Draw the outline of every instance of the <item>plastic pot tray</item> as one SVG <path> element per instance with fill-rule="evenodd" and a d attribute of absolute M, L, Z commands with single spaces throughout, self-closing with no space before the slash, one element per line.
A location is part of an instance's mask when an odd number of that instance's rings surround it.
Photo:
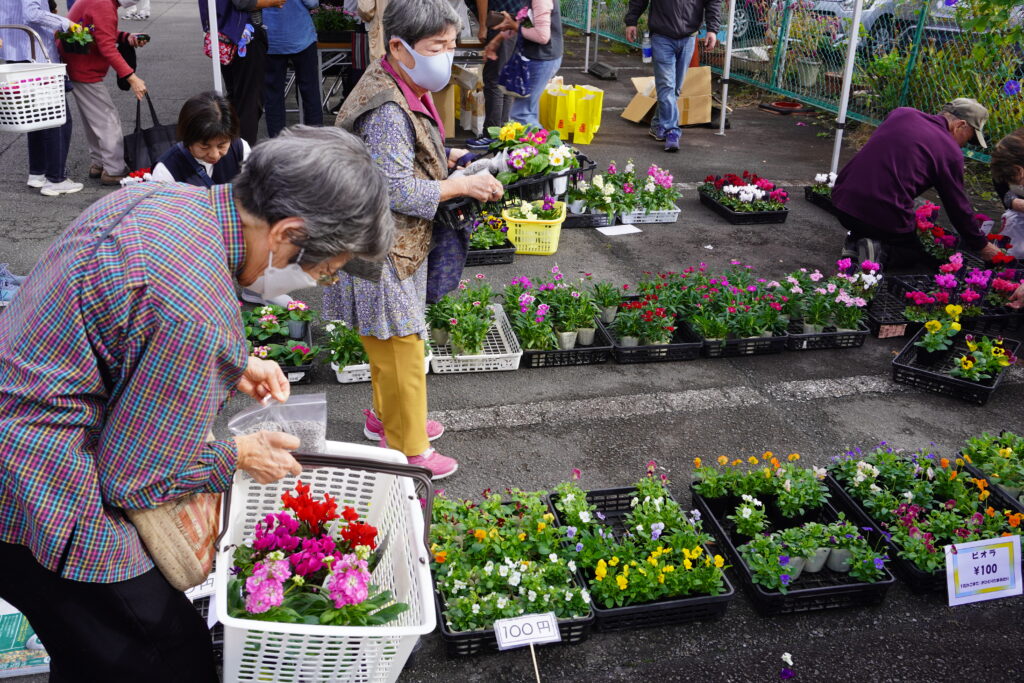
<path fill-rule="evenodd" d="M 786 222 L 790 210 L 786 209 L 772 211 L 738 212 L 726 207 L 713 197 L 702 190 L 698 190 L 700 202 L 709 208 L 732 224 L 773 224 Z"/>
<path fill-rule="evenodd" d="M 579 346 L 569 350 L 524 350 L 520 366 L 524 368 L 542 368 L 601 364 L 606 363 L 611 355 L 613 347 L 613 340 L 605 328 L 595 318 L 595 328 L 594 343 L 589 346 Z"/>

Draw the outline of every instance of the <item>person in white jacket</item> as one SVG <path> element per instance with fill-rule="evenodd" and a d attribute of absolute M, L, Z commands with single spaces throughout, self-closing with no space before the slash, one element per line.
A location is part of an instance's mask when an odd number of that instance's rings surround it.
<path fill-rule="evenodd" d="M 44 0 L 4 0 L 0 5 L 0 25 L 25 25 L 35 30 L 42 39 L 47 54 L 40 54 L 39 45 L 22 30 L 0 30 L 0 57 L 8 62 L 60 62 L 54 35 L 55 31 L 67 31 L 72 24 L 68 19 L 57 14 L 55 2 Z M 56 196 L 80 191 L 83 185 L 68 179 L 66 165 L 72 130 L 71 108 L 66 106 L 67 116 L 65 123 L 60 126 L 27 133 L 29 165 L 27 186 L 38 189 L 43 196 Z"/>

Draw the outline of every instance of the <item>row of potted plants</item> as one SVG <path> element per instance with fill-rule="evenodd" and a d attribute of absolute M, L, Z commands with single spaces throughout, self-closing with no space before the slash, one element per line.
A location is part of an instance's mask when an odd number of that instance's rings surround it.
<path fill-rule="evenodd" d="M 574 214 L 604 214 L 607 218 L 607 224 L 614 223 L 617 219 L 623 223 L 674 223 L 680 210 L 676 204 L 681 194 L 674 184 L 673 176 L 667 171 L 652 163 L 648 168 L 645 176 L 638 179 L 633 161 L 629 160 L 621 171 L 613 160 L 609 165 L 605 173 L 594 176 L 591 182 L 581 181 L 570 187 L 567 197 L 570 211 Z"/>

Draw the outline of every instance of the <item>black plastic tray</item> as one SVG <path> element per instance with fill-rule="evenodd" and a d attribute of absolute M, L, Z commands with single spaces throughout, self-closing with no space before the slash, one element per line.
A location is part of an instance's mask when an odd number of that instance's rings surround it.
<path fill-rule="evenodd" d="M 562 226 L 563 229 L 570 228 L 592 228 L 609 226 L 611 222 L 607 214 L 603 212 L 596 212 L 594 213 L 583 213 L 581 214 L 567 213 L 566 218 Z"/>
<path fill-rule="evenodd" d="M 840 573 L 824 568 L 817 574 L 802 574 L 799 580 L 804 587 L 795 587 L 784 594 L 778 591 L 768 591 L 753 582 L 753 576 L 744 562 L 732 537 L 726 531 L 715 504 L 694 491 L 691 484 L 691 492 L 694 503 L 702 512 L 704 521 L 714 527 L 715 534 L 725 547 L 734 567 L 758 611 L 768 616 L 794 613 L 876 605 L 883 601 L 889 588 L 896 582 L 892 573 L 885 569 L 885 578 L 873 583 L 859 582 L 844 573 Z M 827 523 L 839 519 L 835 508 L 827 502 L 817 511 L 817 521 Z"/>
<path fill-rule="evenodd" d="M 596 616 L 595 629 L 600 632 L 669 626 L 701 620 L 714 620 L 723 616 L 735 594 L 735 589 L 727 576 L 723 576 L 727 591 L 715 596 L 706 595 L 660 600 L 655 602 L 611 608 L 602 608 L 594 602 L 592 606 Z M 605 522 L 617 535 L 624 532 L 623 520 L 631 508 L 631 500 L 636 494 L 634 487 L 619 487 L 615 488 L 587 491 L 587 500 L 606 516 Z M 554 511 L 559 526 L 565 526 L 554 503 L 559 497 L 553 493 L 550 497 L 550 506 Z M 586 586 L 588 577 L 580 567 L 577 573 L 580 581 Z M 708 547 L 704 546 L 705 552 L 711 555 Z M 671 493 L 666 491 L 668 499 L 672 499 Z"/>
<path fill-rule="evenodd" d="M 461 197 L 440 202 L 433 221 L 455 230 L 461 230 L 470 228 L 480 212 L 480 205 L 478 201 L 469 197 Z"/>
<path fill-rule="evenodd" d="M 590 346 L 579 346 L 570 350 L 524 350 L 520 364 L 521 368 L 542 368 L 602 364 L 608 361 L 613 349 L 613 341 L 609 334 L 599 320 L 595 319 L 595 330 L 594 343 Z"/>
<path fill-rule="evenodd" d="M 921 323 L 907 321 L 904 315 L 905 303 L 889 292 L 878 292 L 868 305 L 866 323 L 872 335 L 879 338 L 888 338 L 899 337 L 914 333 L 921 327 Z"/>
<path fill-rule="evenodd" d="M 830 213 L 835 215 L 835 210 L 830 198 L 814 191 L 811 186 L 804 186 L 805 199 L 809 202 Z"/>
<path fill-rule="evenodd" d="M 914 563 L 899 556 L 899 548 L 882 533 L 880 525 L 842 486 L 830 473 L 825 480 L 837 506 L 845 512 L 865 531 L 872 542 L 881 542 L 887 545 L 890 565 L 897 576 L 907 584 L 911 591 L 916 593 L 947 592 L 946 575 L 944 571 L 926 572 L 918 568 Z"/>
<path fill-rule="evenodd" d="M 689 327 L 684 323 L 677 321 L 672 343 L 660 345 L 642 345 L 634 347 L 626 347 L 620 346 L 612 330 L 605 327 L 605 331 L 612 340 L 614 345 L 612 352 L 616 361 L 621 364 L 628 364 L 694 360 L 699 357 L 703 346 L 703 340 L 691 331 Z M 599 320 L 599 325 L 604 326 Z"/>
<path fill-rule="evenodd" d="M 760 337 L 714 341 L 702 339 L 701 355 L 707 358 L 722 358 L 752 355 L 760 355 L 780 353 L 786 350 L 788 341 L 788 333 L 776 333 L 771 337 Z"/>
<path fill-rule="evenodd" d="M 509 264 L 513 264 L 516 248 L 507 238 L 502 246 L 489 249 L 469 249 L 464 267 L 474 267 L 488 265 L 494 265 Z"/>
<path fill-rule="evenodd" d="M 703 191 L 698 189 L 700 202 L 718 214 L 732 224 L 773 224 L 786 222 L 790 210 L 786 209 L 774 211 L 746 212 L 737 212 L 723 205 L 714 198 Z"/>
<path fill-rule="evenodd" d="M 926 333 L 922 327 L 892 361 L 892 376 L 894 382 L 913 386 L 922 390 L 953 397 L 964 401 L 983 405 L 987 402 L 998 387 L 1006 374 L 1005 370 L 1000 372 L 992 379 L 980 383 L 950 376 L 945 372 L 959 356 L 969 352 L 963 339 L 957 341 L 945 352 L 938 362 L 932 365 L 923 365 L 916 360 L 917 348 L 913 344 Z M 1015 355 L 1020 345 L 1016 340 L 1004 338 L 1004 348 Z"/>
<path fill-rule="evenodd" d="M 858 348 L 862 346 L 869 333 L 868 329 L 862 322 L 858 331 L 839 331 L 812 333 L 795 332 L 791 329 L 803 329 L 797 327 L 800 323 L 793 323 L 787 337 L 786 349 L 790 351 L 798 351 L 828 349 Z"/>

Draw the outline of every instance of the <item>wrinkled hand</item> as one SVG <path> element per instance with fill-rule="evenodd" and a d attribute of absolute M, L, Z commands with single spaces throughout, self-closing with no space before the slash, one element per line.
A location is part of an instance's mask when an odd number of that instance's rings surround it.
<path fill-rule="evenodd" d="M 1008 304 L 1009 308 L 1019 309 L 1024 307 L 1024 284 L 1021 284 L 1012 295 Z"/>
<path fill-rule="evenodd" d="M 147 89 L 145 82 L 135 74 L 133 74 L 128 77 L 128 82 L 132 92 L 140 101 L 145 96 Z"/>
<path fill-rule="evenodd" d="M 978 252 L 981 257 L 987 262 L 991 262 L 996 254 L 1002 253 L 1000 249 L 991 243 L 987 243 L 983 249 Z"/>
<path fill-rule="evenodd" d="M 290 393 L 290 385 L 279 365 L 275 362 L 250 356 L 246 368 L 238 385 L 238 390 L 261 402 L 269 397 L 283 403 L 288 400 Z"/>
<path fill-rule="evenodd" d="M 302 468 L 289 451 L 299 448 L 300 438 L 281 432 L 259 431 L 253 434 L 234 436 L 238 452 L 236 468 L 250 474 L 259 484 L 269 484 L 288 475 L 296 476 L 301 474 Z"/>
<path fill-rule="evenodd" d="M 463 183 L 462 191 L 459 193 L 463 196 L 469 196 L 481 202 L 492 202 L 500 199 L 503 194 L 503 186 L 498 180 L 488 173 L 479 173 L 458 179 Z"/>
<path fill-rule="evenodd" d="M 625 36 L 627 41 L 631 43 L 636 43 L 638 31 L 636 26 L 627 26 L 625 29 Z"/>
<path fill-rule="evenodd" d="M 701 39 L 701 43 L 703 50 L 707 51 L 711 51 L 717 46 L 718 42 L 717 35 L 713 33 L 708 32 L 705 37 Z"/>
<path fill-rule="evenodd" d="M 508 30 L 515 31 L 519 31 L 519 24 L 508 12 L 504 11 L 500 13 L 504 16 L 502 22 L 495 26 L 492 30 L 501 31 Z"/>

